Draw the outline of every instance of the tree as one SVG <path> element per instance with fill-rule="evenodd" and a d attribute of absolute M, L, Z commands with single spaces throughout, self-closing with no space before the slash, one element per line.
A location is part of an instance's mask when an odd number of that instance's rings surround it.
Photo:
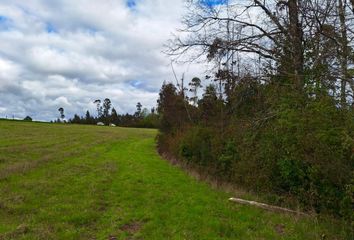
<path fill-rule="evenodd" d="M 340 35 L 339 42 L 340 48 L 338 52 L 339 52 L 340 59 L 341 81 L 340 93 L 341 92 L 340 96 L 341 100 L 340 100 L 342 107 L 345 107 L 347 103 L 347 93 L 346 95 L 347 87 L 347 83 L 352 83 L 351 86 L 353 86 L 352 79 L 349 74 L 348 64 L 349 60 L 349 55 L 350 53 L 348 43 L 348 31 L 347 22 L 346 7 L 344 4 L 343 0 L 338 0 L 338 13 L 340 24 Z"/>
<path fill-rule="evenodd" d="M 105 98 L 107 99 L 104 99 L 103 106 L 103 117 L 106 119 L 108 119 L 109 115 L 109 112 L 111 108 L 111 100 L 109 98 Z"/>
<path fill-rule="evenodd" d="M 139 117 L 141 116 L 142 109 L 142 105 L 139 101 L 136 106 L 136 110 L 137 109 L 135 113 L 136 116 Z"/>
<path fill-rule="evenodd" d="M 217 66 L 233 71 L 235 64 L 249 65 L 249 58 L 253 58 L 258 64 L 259 69 L 263 64 L 268 69 L 272 69 L 292 80 L 291 84 L 296 88 L 301 91 L 303 87 L 304 56 L 302 22 L 303 24 L 299 0 L 280 1 L 276 0 L 272 1 L 244 1 L 246 4 L 233 4 L 221 5 L 217 10 L 201 1 L 190 0 L 190 13 L 186 17 L 184 21 L 185 29 L 181 31 L 188 33 L 187 37 L 178 37 L 170 42 L 168 51 L 166 52 L 173 56 L 179 56 L 197 50 L 198 54 L 196 57 L 204 56 L 206 55 L 209 61 L 214 60 Z M 241 60 L 240 56 L 245 56 L 245 60 Z M 259 16 L 257 18 L 251 17 L 255 15 Z"/>
<path fill-rule="evenodd" d="M 285 49 L 289 49 L 284 53 L 290 57 L 293 68 L 290 73 L 294 74 L 295 82 L 297 90 L 302 91 L 304 86 L 304 53 L 303 40 L 304 38 L 303 27 L 300 21 L 300 8 L 301 0 L 289 0 L 286 5 L 288 6 L 289 18 L 288 36 L 289 40 L 289 46 Z M 267 15 L 271 16 L 270 14 Z"/>
<path fill-rule="evenodd" d="M 60 117 L 61 121 L 64 121 L 65 116 L 64 113 L 64 108 L 60 107 L 58 110 L 60 114 Z"/>
<path fill-rule="evenodd" d="M 283 86 L 287 86 L 288 90 L 298 95 L 298 101 L 306 95 L 320 97 L 325 94 L 334 96 L 344 106 L 347 101 L 354 102 L 354 82 L 352 74 L 353 56 L 352 50 L 354 35 L 353 20 L 353 9 L 347 0 L 319 0 L 313 1 L 291 0 L 271 0 L 267 1 L 249 0 L 242 1 L 242 5 L 236 1 L 211 6 L 203 1 L 195 0 L 189 0 L 189 13 L 185 16 L 183 33 L 170 40 L 166 52 L 174 58 L 180 60 L 182 56 L 187 56 L 187 62 L 203 57 L 207 60 L 214 63 L 217 70 L 221 72 L 224 78 L 219 78 L 219 91 L 235 85 L 233 81 L 247 74 L 251 74 L 264 83 L 272 82 Z"/>
<path fill-rule="evenodd" d="M 155 107 L 152 107 L 151 110 L 151 114 L 153 114 L 154 115 L 156 111 Z"/>
<path fill-rule="evenodd" d="M 202 87 L 201 83 L 201 79 L 196 77 L 194 77 L 189 84 L 190 88 L 190 90 L 189 91 L 193 93 L 193 97 L 189 99 L 193 100 L 192 101 L 195 107 L 197 105 L 198 99 L 198 89 Z"/>
<path fill-rule="evenodd" d="M 164 132 L 173 132 L 177 129 L 181 128 L 185 122 L 189 120 L 186 108 L 188 104 L 181 94 L 177 92 L 177 89 L 174 84 L 164 82 L 160 91 L 159 95 L 157 112 L 159 113 L 161 123 L 160 124 L 161 130 Z"/>
<path fill-rule="evenodd" d="M 27 121 L 32 121 L 32 118 L 29 116 L 27 116 L 22 120 Z"/>
<path fill-rule="evenodd" d="M 94 122 L 94 120 L 89 111 L 87 109 L 85 116 L 85 123 L 88 124 L 93 124 Z"/>
<path fill-rule="evenodd" d="M 116 110 L 114 109 L 116 108 L 112 108 L 111 115 L 111 122 L 115 124 L 115 125 L 119 125 L 120 123 L 119 115 L 118 114 Z"/>
<path fill-rule="evenodd" d="M 217 92 L 215 85 L 211 84 L 206 87 L 205 92 L 203 95 L 203 98 L 199 101 L 198 106 L 200 106 L 201 113 L 201 117 L 204 122 L 205 123 L 211 122 L 217 123 L 216 118 L 218 115 L 221 104 L 220 99 L 218 99 Z"/>
<path fill-rule="evenodd" d="M 81 122 L 81 118 L 76 114 L 75 114 L 73 119 L 70 120 L 70 122 L 76 124 L 80 124 Z"/>
<path fill-rule="evenodd" d="M 98 99 L 94 101 L 94 104 L 96 104 L 97 113 L 97 117 L 98 119 L 101 118 L 102 114 L 102 110 L 101 101 L 102 100 Z"/>
<path fill-rule="evenodd" d="M 354 12 L 354 0 L 349 0 L 351 1 L 352 8 L 353 14 Z"/>

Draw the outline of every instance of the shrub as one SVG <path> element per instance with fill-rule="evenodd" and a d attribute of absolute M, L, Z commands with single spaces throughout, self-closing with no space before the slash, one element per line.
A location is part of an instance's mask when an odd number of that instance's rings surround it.
<path fill-rule="evenodd" d="M 22 120 L 27 121 L 32 121 L 32 118 L 29 116 L 27 116 Z"/>

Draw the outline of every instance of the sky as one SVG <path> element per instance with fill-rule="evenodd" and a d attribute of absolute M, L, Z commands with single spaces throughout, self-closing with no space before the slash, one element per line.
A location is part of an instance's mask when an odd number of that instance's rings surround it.
<path fill-rule="evenodd" d="M 0 117 L 23 118 L 28 115 L 37 120 L 49 121 L 58 118 L 58 108 L 63 106 L 67 117 L 71 117 L 76 113 L 83 116 L 87 110 L 95 114 L 94 100 L 99 99 L 110 98 L 118 113 L 134 112 L 137 101 L 149 109 L 154 107 L 163 81 L 174 81 L 170 63 L 171 59 L 163 53 L 163 46 L 181 24 L 181 18 L 187 10 L 183 0 L 38 0 L 0 0 Z M 179 77 L 184 73 L 187 80 L 205 73 L 200 64 L 174 66 Z M 207 5 L 219 4 L 225 0 L 204 0 Z"/>

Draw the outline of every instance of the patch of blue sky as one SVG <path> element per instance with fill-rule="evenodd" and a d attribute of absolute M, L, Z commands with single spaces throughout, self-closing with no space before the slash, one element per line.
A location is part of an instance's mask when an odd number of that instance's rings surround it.
<path fill-rule="evenodd" d="M 145 84 L 149 81 L 137 80 L 131 80 L 127 82 L 129 83 L 128 84 L 132 87 L 137 89 L 141 89 L 148 92 L 155 92 L 159 90 L 158 88 L 150 86 L 151 85 Z"/>
<path fill-rule="evenodd" d="M 7 21 L 9 19 L 5 16 L 0 15 L 0 23 L 3 23 Z"/>
<path fill-rule="evenodd" d="M 11 29 L 12 21 L 11 19 L 3 15 L 0 15 L 0 30 L 5 31 L 9 30 Z"/>
<path fill-rule="evenodd" d="M 142 87 L 140 86 L 144 83 L 142 81 L 138 80 L 131 80 L 133 81 L 129 81 L 129 85 L 133 86 L 133 87 L 137 88 Z"/>
<path fill-rule="evenodd" d="M 75 26 L 72 28 L 76 30 L 74 31 L 77 31 L 86 35 L 90 36 L 94 36 L 100 33 L 102 33 L 102 31 L 101 31 L 94 26 L 90 24 L 83 24 L 79 26 Z"/>
<path fill-rule="evenodd" d="M 85 28 L 85 32 L 90 35 L 93 36 L 99 33 L 100 31 L 98 29 L 91 26 L 89 26 Z"/>
<path fill-rule="evenodd" d="M 126 4 L 128 8 L 133 9 L 136 7 L 137 3 L 137 1 L 135 0 L 126 0 Z"/>
<path fill-rule="evenodd" d="M 55 28 L 53 24 L 49 23 L 46 24 L 46 29 L 47 33 L 58 33 L 57 29 Z"/>
<path fill-rule="evenodd" d="M 224 5 L 228 3 L 229 0 L 200 0 L 200 3 L 207 6 L 212 7 L 220 5 Z"/>
<path fill-rule="evenodd" d="M 94 36 L 95 35 L 100 32 L 95 28 L 90 26 L 81 26 L 81 28 L 79 30 L 83 32 L 88 35 Z M 58 28 L 51 23 L 47 23 L 46 26 L 46 32 L 49 33 L 59 33 L 59 32 Z"/>

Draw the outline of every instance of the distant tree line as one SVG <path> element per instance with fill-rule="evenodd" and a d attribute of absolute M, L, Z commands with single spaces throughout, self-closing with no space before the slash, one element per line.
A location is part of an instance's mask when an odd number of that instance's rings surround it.
<path fill-rule="evenodd" d="M 212 7 L 200 1 L 189 0 L 189 13 L 184 19 L 185 33 L 170 42 L 168 54 L 178 57 L 188 52 L 193 54 L 190 61 L 202 56 L 215 65 L 215 71 L 203 81 L 195 77 L 189 85 L 189 95 L 181 79 L 177 85 L 165 82 L 160 91 L 157 110 L 161 120 L 158 141 L 159 150 L 176 158 L 195 168 L 220 180 L 230 182 L 256 192 L 276 194 L 272 201 L 279 203 L 295 201 L 304 209 L 334 214 L 353 221 L 354 191 L 354 116 L 353 92 L 354 62 L 353 39 L 354 34 L 353 7 L 349 2 L 340 0 L 301 1 L 297 0 L 242 1 L 242 4 L 228 4 Z M 205 82 L 202 95 L 198 94 Z"/>
<path fill-rule="evenodd" d="M 97 111 L 95 115 L 92 114 L 87 110 L 84 116 L 80 116 L 77 114 L 73 115 L 75 116 L 67 121 L 70 123 L 77 124 L 88 124 L 95 125 L 100 122 L 105 123 L 103 124 L 108 125 L 113 124 L 117 126 L 127 127 L 148 128 L 158 128 L 159 119 L 154 107 L 150 111 L 146 108 L 143 108 L 142 104 L 139 101 L 136 106 L 136 112 L 133 114 L 126 113 L 124 114 L 118 114 L 116 110 L 112 105 L 110 98 L 106 98 L 102 101 L 99 99 L 95 100 L 96 110 Z M 57 120 L 62 123 L 62 120 L 60 120 L 65 118 L 63 111 L 59 111 L 62 118 Z"/>

